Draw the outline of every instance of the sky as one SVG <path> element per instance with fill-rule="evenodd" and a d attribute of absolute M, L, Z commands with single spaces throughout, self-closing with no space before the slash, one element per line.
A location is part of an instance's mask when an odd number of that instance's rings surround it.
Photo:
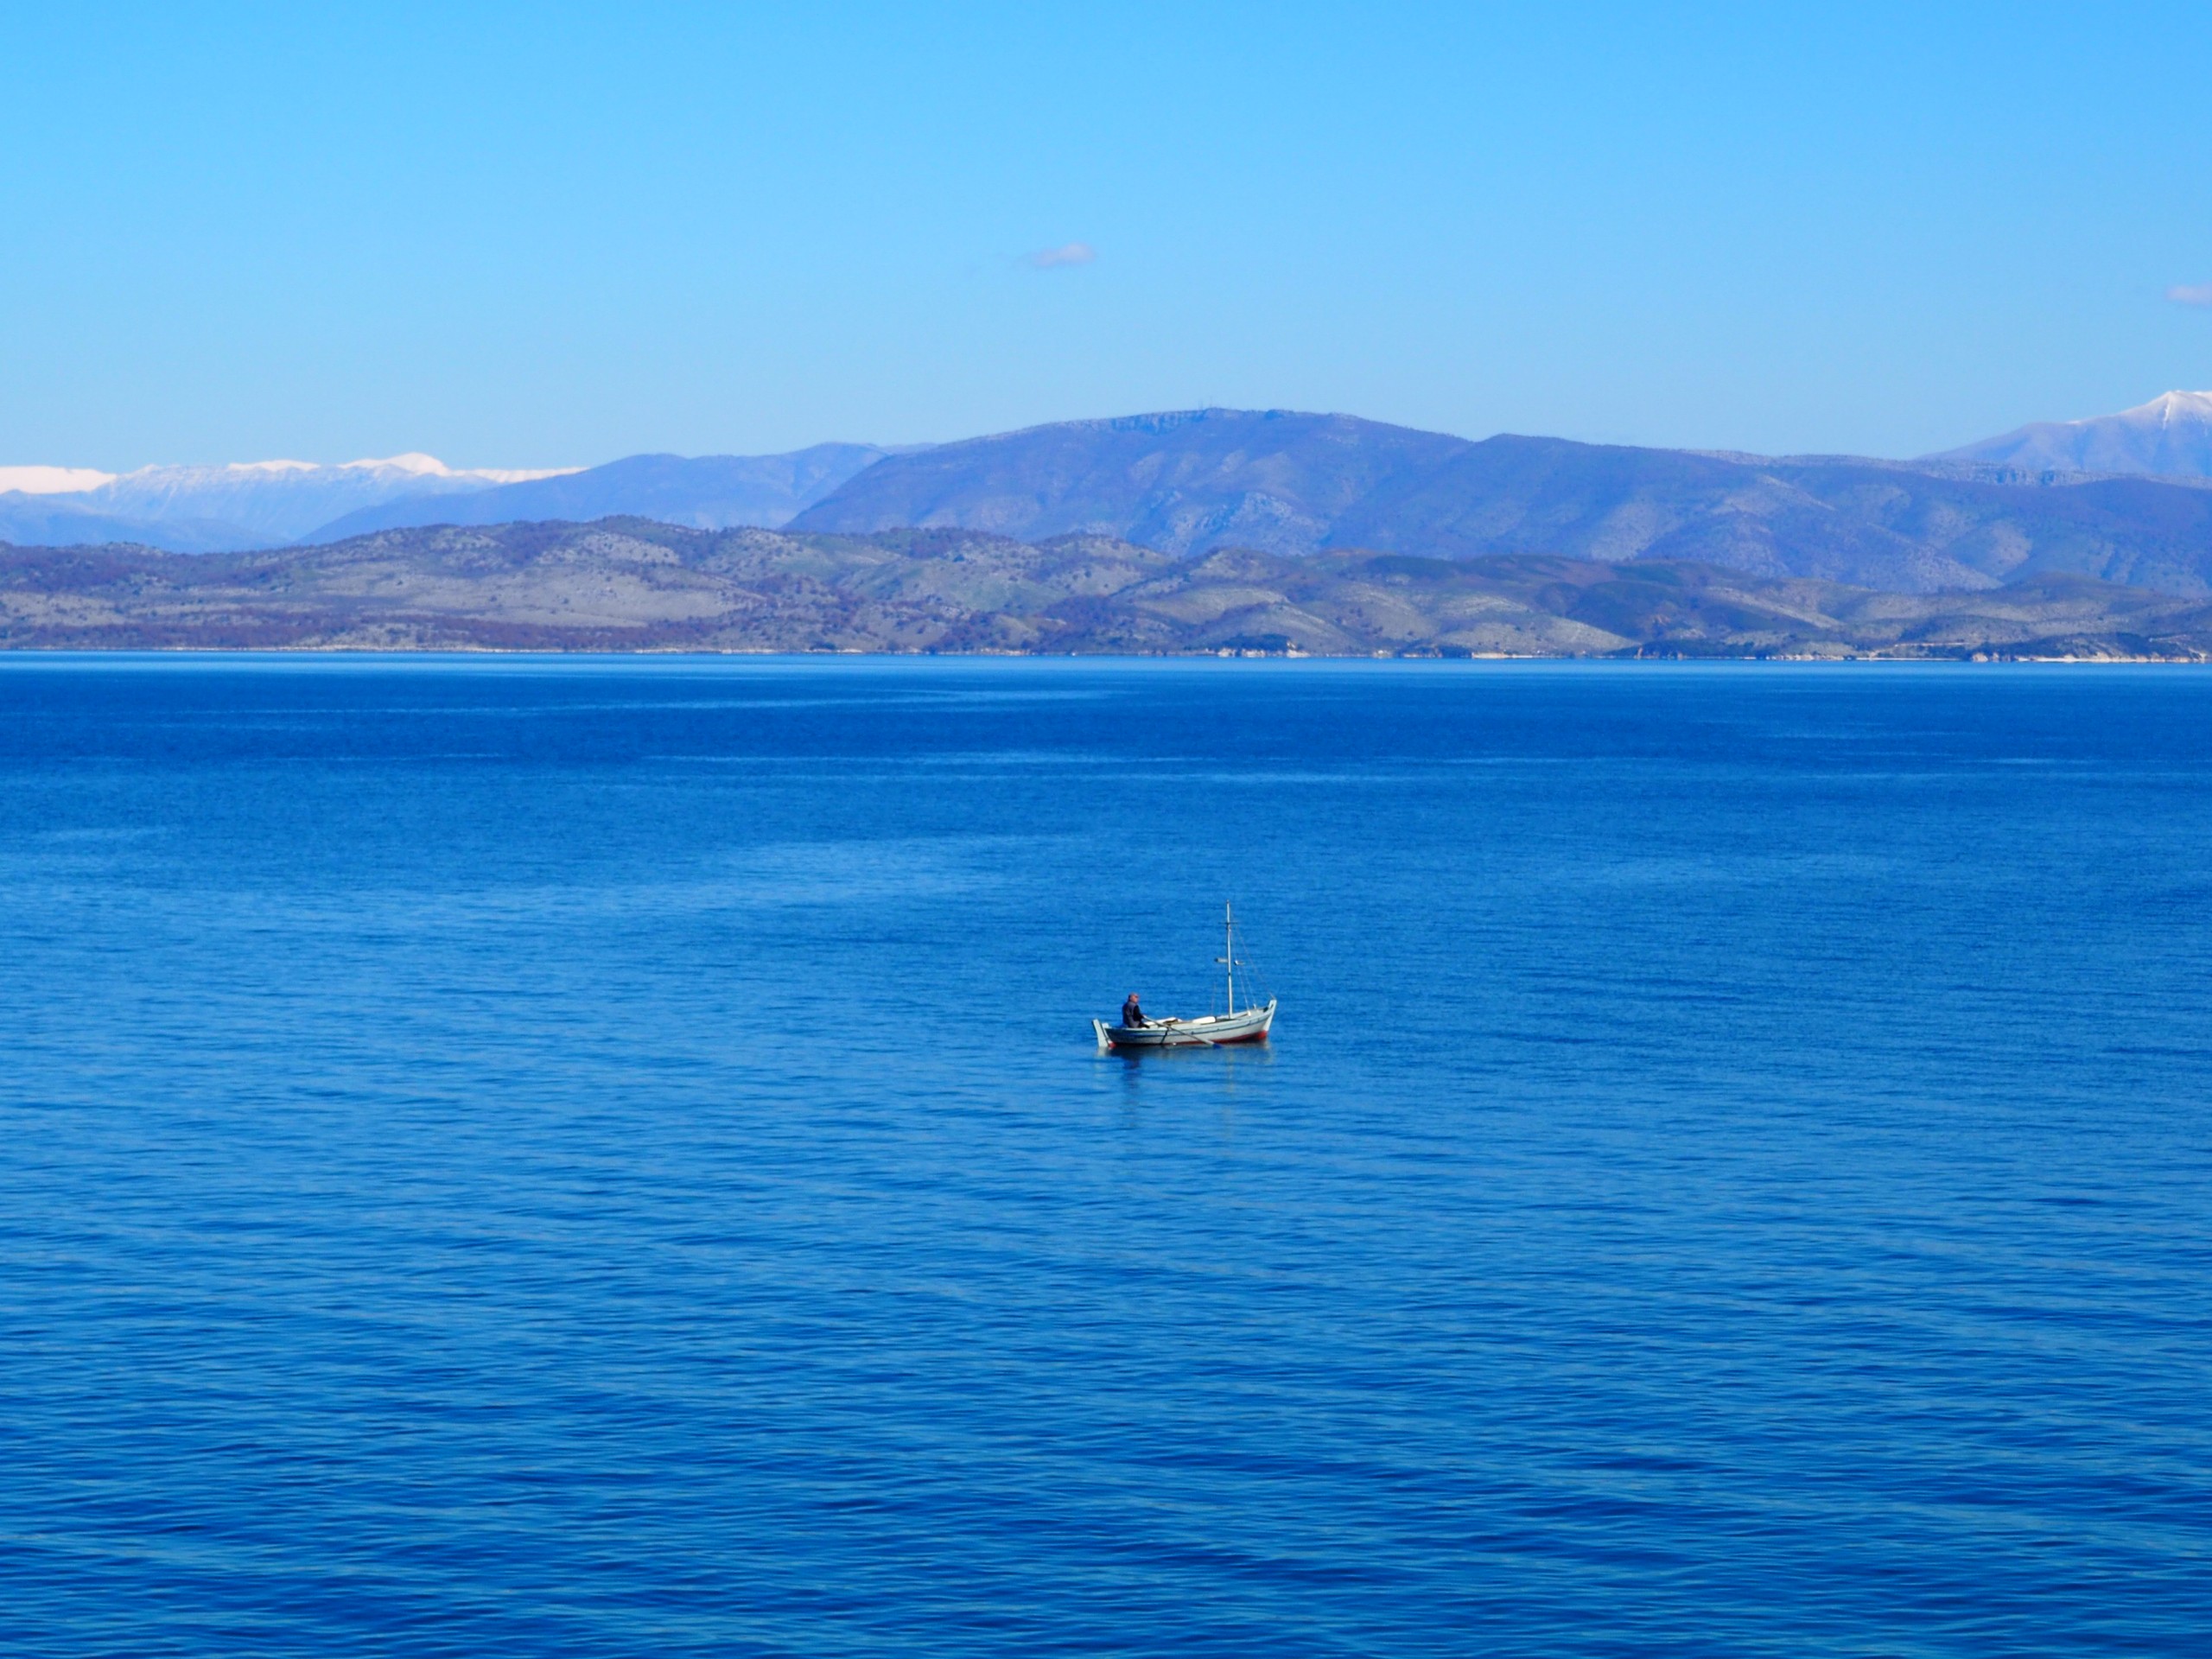
<path fill-rule="evenodd" d="M 646 451 L 764 454 L 827 440 L 925 443 L 1057 420 L 1211 404 L 1340 411 L 1478 437 L 1504 429 L 1595 441 L 1758 451 L 1918 454 L 2037 420 L 2099 415 L 2212 375 L 2212 5 L 35 5 L 0 1 L 0 463 L 99 467 L 428 451 L 456 466 L 559 467 Z"/>

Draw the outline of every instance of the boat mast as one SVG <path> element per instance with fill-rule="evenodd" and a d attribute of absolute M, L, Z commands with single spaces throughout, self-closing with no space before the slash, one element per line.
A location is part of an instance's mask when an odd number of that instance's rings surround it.
<path fill-rule="evenodd" d="M 1228 997 L 1228 1014 L 1236 1014 L 1234 988 L 1234 969 L 1238 963 L 1234 955 L 1233 906 L 1224 903 L 1225 957 L 1216 960 L 1225 967 Z"/>
<path fill-rule="evenodd" d="M 1227 1013 L 1233 1016 L 1236 1012 L 1234 985 L 1233 906 L 1225 901 L 1224 909 L 1225 938 L 1225 969 L 1227 978 Z"/>

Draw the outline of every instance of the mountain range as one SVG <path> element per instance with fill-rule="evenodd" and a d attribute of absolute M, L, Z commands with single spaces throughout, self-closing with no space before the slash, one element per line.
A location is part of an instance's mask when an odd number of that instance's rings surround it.
<path fill-rule="evenodd" d="M 292 461 L 110 474 L 0 467 L 0 541 L 47 545 L 128 542 L 194 553 L 325 543 L 398 527 L 642 518 L 702 531 L 750 526 L 849 537 L 915 528 L 988 533 L 1036 545 L 1071 535 L 1107 538 L 1185 559 L 1232 547 L 1290 558 L 1353 550 L 1450 560 L 1542 555 L 1592 562 L 1675 561 L 1907 594 L 1986 589 L 2048 575 L 2069 575 L 2188 596 L 2212 594 L 2212 394 L 2177 392 L 2104 420 L 2040 426 L 1918 461 L 1751 455 L 1587 444 L 1511 434 L 1476 441 L 1338 415 L 1212 409 L 1066 423 L 906 451 L 840 442 L 771 457 L 637 455 L 604 466 L 556 473 L 460 472 L 424 455 L 322 467 Z"/>
<path fill-rule="evenodd" d="M 779 527 L 893 451 L 867 444 L 825 443 L 788 454 L 758 457 L 640 454 L 593 468 L 508 484 L 457 498 L 409 496 L 346 514 L 299 538 L 309 542 L 335 541 L 375 530 L 437 524 L 479 524 L 550 520 L 586 522 L 616 514 L 645 517 L 675 525 L 713 529 L 739 526 Z"/>
<path fill-rule="evenodd" d="M 2179 594 L 2212 594 L 2212 489 L 2164 479 L 2069 477 L 2064 483 L 2024 482 L 1955 461 L 1894 462 L 1849 458 L 1770 458 L 1598 445 L 1510 435 L 1475 442 L 1334 415 L 1210 410 L 1120 420 L 1062 423 L 885 458 L 791 521 L 792 530 L 861 534 L 897 526 L 969 528 L 1033 540 L 1068 534 L 1109 535 L 1184 556 L 1234 545 L 1287 555 L 1356 549 L 1454 558 L 1537 553 L 1605 561 L 1682 558 L 1776 577 L 1808 576 L 1905 593 L 1987 588 L 2045 572 L 2064 572 Z"/>
<path fill-rule="evenodd" d="M 1618 562 L 1527 555 L 1452 560 L 1369 552 L 1286 555 L 1231 548 L 1182 557 L 1106 536 L 1068 535 L 1034 543 L 961 530 L 905 530 L 861 536 L 683 529 L 636 518 L 593 523 L 407 528 L 311 547 L 200 556 L 125 547 L 0 550 L 0 647 L 297 648 L 1309 653 L 1439 655 L 2212 658 L 2212 604 L 2065 576 L 2042 576 L 1982 593 L 1906 595 L 1798 577 L 1775 579 L 1682 560 Z"/>
<path fill-rule="evenodd" d="M 337 540 L 372 530 L 438 523 L 480 524 L 546 519 L 588 521 L 613 514 L 632 514 L 702 528 L 782 524 L 873 462 L 898 451 L 871 445 L 830 443 L 785 454 L 751 457 L 641 454 L 596 467 L 530 471 L 450 468 L 432 456 L 415 454 L 327 466 L 286 461 L 207 467 L 155 467 L 121 475 L 52 467 L 0 467 L 0 541 L 25 544 L 134 543 L 185 552 L 238 550 Z"/>
<path fill-rule="evenodd" d="M 124 541 L 185 551 L 213 551 L 286 544 L 299 540 L 336 517 L 402 498 L 450 499 L 553 474 L 545 472 L 452 468 L 427 454 L 410 454 L 328 466 L 289 460 L 214 466 L 153 466 L 124 474 L 43 467 L 0 467 L 0 541 L 52 543 Z"/>

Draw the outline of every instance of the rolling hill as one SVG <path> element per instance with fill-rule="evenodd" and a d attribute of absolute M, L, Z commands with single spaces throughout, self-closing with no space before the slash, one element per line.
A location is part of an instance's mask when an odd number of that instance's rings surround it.
<path fill-rule="evenodd" d="M 1997 589 L 1909 596 L 1809 578 L 1761 576 L 1685 560 L 1601 561 L 1538 554 L 1442 559 L 1363 550 L 1298 555 L 1224 548 L 1182 557 L 1116 538 L 1074 534 L 1033 543 L 964 530 L 906 530 L 858 536 L 682 529 L 636 518 L 597 523 L 397 529 L 314 548 L 194 556 L 139 548 L 0 549 L 0 647 L 882 651 L 1100 652 L 1297 652 L 1344 655 L 2050 656 L 2204 658 L 2212 652 L 2212 605 L 2064 575 L 2038 577 Z"/>

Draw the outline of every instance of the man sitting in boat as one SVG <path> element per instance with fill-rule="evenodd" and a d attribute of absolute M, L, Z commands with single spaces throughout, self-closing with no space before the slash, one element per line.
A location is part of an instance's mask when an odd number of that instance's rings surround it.
<path fill-rule="evenodd" d="M 1136 1029 L 1143 1027 L 1147 1023 L 1139 1003 L 1138 995 L 1133 992 L 1128 995 L 1121 1012 L 1121 1027 L 1125 1029 Z"/>

